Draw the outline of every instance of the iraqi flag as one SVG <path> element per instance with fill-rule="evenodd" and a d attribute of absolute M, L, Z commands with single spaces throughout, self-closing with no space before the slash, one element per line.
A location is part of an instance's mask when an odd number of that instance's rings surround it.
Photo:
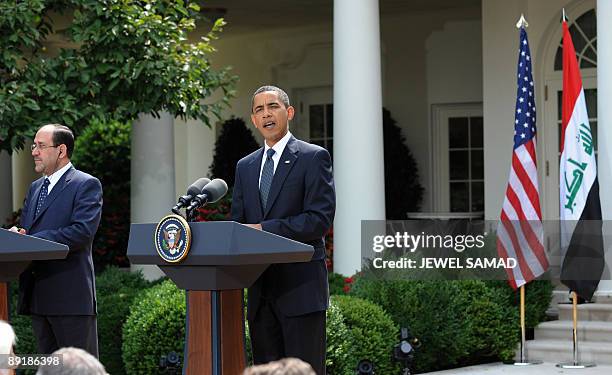
<path fill-rule="evenodd" d="M 601 213 L 594 142 L 589 123 L 583 87 L 575 52 L 567 22 L 563 21 L 563 83 L 560 175 L 560 199 L 561 245 L 564 256 L 561 271 L 561 281 L 582 298 L 590 300 L 597 287 L 603 271 L 604 265 Z"/>

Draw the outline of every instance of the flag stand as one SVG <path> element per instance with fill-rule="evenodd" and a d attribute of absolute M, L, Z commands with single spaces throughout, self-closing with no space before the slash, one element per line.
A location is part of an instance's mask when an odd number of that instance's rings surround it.
<path fill-rule="evenodd" d="M 565 362 L 557 364 L 556 367 L 568 369 L 579 369 L 593 367 L 597 366 L 593 363 L 580 363 L 578 360 L 578 349 L 577 326 L 577 301 L 578 297 L 576 292 L 572 291 L 572 301 L 573 309 L 572 307 L 573 319 L 573 362 Z"/>
<path fill-rule="evenodd" d="M 543 362 L 539 360 L 533 360 L 531 361 L 527 360 L 525 353 L 525 340 L 526 342 L 525 334 L 526 330 L 525 321 L 525 283 L 520 288 L 520 317 L 521 333 L 520 352 L 520 356 L 519 360 L 512 363 L 513 365 L 518 366 L 523 366 L 540 364 Z"/>

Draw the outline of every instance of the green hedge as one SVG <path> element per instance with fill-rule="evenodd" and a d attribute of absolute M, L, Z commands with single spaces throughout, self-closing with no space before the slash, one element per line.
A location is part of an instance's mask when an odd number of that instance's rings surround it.
<path fill-rule="evenodd" d="M 180 290 L 171 281 L 167 280 L 151 288 L 136 298 L 130 309 L 130 313 L 123 327 L 123 359 L 127 373 L 131 375 L 141 375 L 163 374 L 159 367 L 160 357 L 174 350 L 179 356 L 182 365 L 183 361 L 183 352 L 184 346 L 186 307 L 184 291 Z"/>
<path fill-rule="evenodd" d="M 135 297 L 145 289 L 152 285 L 142 277 L 142 272 L 131 272 L 127 269 L 122 270 L 116 267 L 108 267 L 103 273 L 96 278 L 98 318 L 97 317 L 100 360 L 104 365 L 108 373 L 115 375 L 121 375 L 126 374 L 122 358 L 122 328 L 127 318 L 132 303 Z"/>
<path fill-rule="evenodd" d="M 347 277 L 337 273 L 329 272 L 328 277 L 329 291 L 330 295 L 346 295 L 345 286 L 347 285 L 346 281 Z"/>
<path fill-rule="evenodd" d="M 344 321 L 344 317 L 341 309 L 333 298 L 326 313 L 326 369 L 328 375 L 341 375 L 354 373 L 354 366 L 351 365 L 355 360 L 351 355 L 351 350 L 350 333 Z"/>
<path fill-rule="evenodd" d="M 369 300 L 381 306 L 399 327 L 409 327 L 411 331 L 421 341 L 422 346 L 417 350 L 413 370 L 420 372 L 431 371 L 496 360 L 509 360 L 513 355 L 518 343 L 518 308 L 514 304 L 514 297 L 517 293 L 504 282 L 476 281 L 435 281 L 375 280 L 359 276 L 352 285 L 350 294 Z M 527 300 L 531 307 L 532 324 L 537 325 L 550 301 L 551 291 L 549 286 L 532 283 L 531 300 Z"/>
<path fill-rule="evenodd" d="M 369 301 L 354 297 L 337 295 L 331 298 L 331 303 L 339 308 L 343 318 L 349 334 L 345 341 L 349 344 L 348 363 L 343 364 L 344 374 L 353 374 L 359 361 L 365 359 L 369 360 L 374 364 L 376 375 L 395 375 L 401 372 L 399 364 L 392 362 L 391 355 L 394 345 L 398 342 L 399 331 L 396 325 L 382 308 Z"/>

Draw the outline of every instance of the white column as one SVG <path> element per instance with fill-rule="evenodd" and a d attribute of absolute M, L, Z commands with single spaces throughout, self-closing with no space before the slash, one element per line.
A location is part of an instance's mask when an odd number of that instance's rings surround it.
<path fill-rule="evenodd" d="M 597 39 L 598 59 L 597 64 L 598 114 L 598 176 L 605 237 L 610 238 L 612 234 L 612 226 L 605 222 L 612 220 L 612 197 L 609 193 L 612 186 L 612 108 L 609 104 L 609 99 L 612 95 L 612 26 L 608 21 L 612 16 L 612 2 L 608 0 L 597 0 Z M 612 243 L 605 240 L 604 244 L 606 251 L 606 269 L 604 273 L 604 279 L 599 284 L 598 292 L 612 293 Z"/>
<path fill-rule="evenodd" d="M 11 156 L 5 151 L 0 151 L 0 181 L 2 181 L 0 184 L 0 226 L 5 225 L 5 220 L 9 217 L 13 210 L 12 191 L 12 177 Z"/>
<path fill-rule="evenodd" d="M 334 42 L 334 173 L 336 186 L 337 206 L 334 227 L 334 271 L 346 275 L 351 275 L 361 268 L 361 220 L 369 219 L 384 220 L 385 216 L 382 112 L 381 61 L 379 15 L 379 0 L 334 0 Z"/>
<path fill-rule="evenodd" d="M 158 119 L 150 115 L 141 114 L 132 127 L 131 152 L 131 223 L 157 222 L 168 214 L 176 199 L 175 188 L 174 157 L 174 117 L 163 111 Z M 131 265 L 133 269 L 141 269 L 147 279 L 155 279 L 163 276 L 163 272 L 156 266 Z"/>

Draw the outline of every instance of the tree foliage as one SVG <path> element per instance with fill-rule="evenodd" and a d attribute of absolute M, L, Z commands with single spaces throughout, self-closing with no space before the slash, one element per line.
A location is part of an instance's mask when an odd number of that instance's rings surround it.
<path fill-rule="evenodd" d="M 197 1 L 175 0 L 33 0 L 24 1 L 0 0 L 0 140 L 0 150 L 22 149 L 26 138 L 30 138 L 42 123 L 61 122 L 79 131 L 92 120 L 129 122 L 140 113 L 154 113 L 167 111 L 179 117 L 198 119 L 209 125 L 211 116 L 219 117 L 220 111 L 234 94 L 233 85 L 236 78 L 230 74 L 228 69 L 212 70 L 208 56 L 215 51 L 211 44 L 225 25 L 222 19 L 216 20 L 208 33 L 195 42 L 187 41 L 188 33 L 193 32 L 200 17 Z M 68 15 L 71 21 L 65 30 L 54 30 L 52 21 L 60 18 L 58 14 Z M 61 38 L 64 46 L 57 51 L 46 51 L 52 37 L 54 42 Z M 217 90 L 221 91 L 220 99 L 214 102 L 202 100 L 212 96 Z"/>
<path fill-rule="evenodd" d="M 402 133 L 402 129 L 398 126 L 388 110 L 383 107 L 384 160 L 386 212 L 386 218 L 389 220 L 401 220 L 406 219 L 406 212 L 419 211 L 423 195 L 423 188 L 419 180 L 418 166 L 411 151 L 406 145 L 406 138 Z"/>

